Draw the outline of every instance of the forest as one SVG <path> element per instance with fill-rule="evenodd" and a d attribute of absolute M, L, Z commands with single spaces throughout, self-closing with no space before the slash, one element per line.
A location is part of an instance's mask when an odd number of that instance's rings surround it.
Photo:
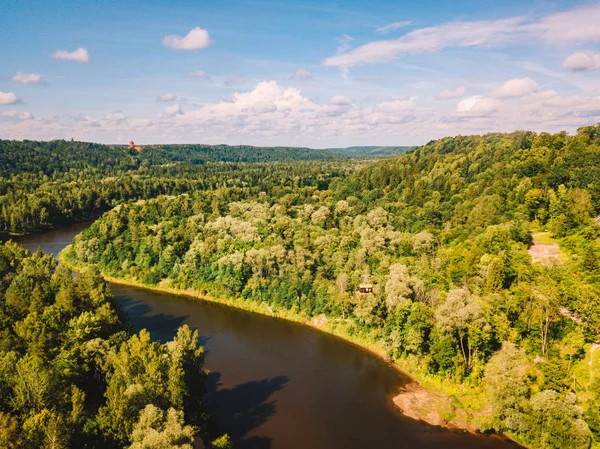
<path fill-rule="evenodd" d="M 118 448 L 143 449 L 173 447 L 191 449 L 196 434 L 209 438 L 207 418 L 202 401 L 206 374 L 203 368 L 204 354 L 198 343 L 198 332 L 182 326 L 173 340 L 164 344 L 152 342 L 147 331 L 134 333 L 121 315 L 108 286 L 97 270 L 89 268 L 74 279 L 67 268 L 58 265 L 55 259 L 38 251 L 33 255 L 10 240 L 0 246 L 0 447 L 7 449 Z M 229 448 L 229 438 L 225 435 L 214 440 L 211 448 Z"/>
<path fill-rule="evenodd" d="M 408 152 L 416 147 L 404 146 L 352 146 L 354 147 L 338 148 L 327 148 L 329 151 L 354 158 L 382 158 L 394 156 Z"/>
<path fill-rule="evenodd" d="M 544 448 L 589 447 L 600 439 L 600 386 L 596 348 L 600 323 L 598 228 L 593 219 L 600 213 L 600 182 L 596 168 L 600 162 L 600 125 L 581 128 L 576 135 L 521 132 L 440 139 L 392 159 L 355 165 L 343 160 L 338 177 L 325 169 L 322 182 L 296 182 L 303 174 L 264 188 L 228 186 L 124 203 L 105 214 L 73 242 L 64 260 L 96 267 L 107 275 L 148 285 L 193 290 L 215 297 L 240 298 L 306 317 L 326 316 L 339 334 L 366 339 L 385 347 L 389 357 L 416 374 L 437 380 L 443 388 L 461 398 L 465 407 L 475 412 L 479 429 L 505 433 L 527 446 Z M 560 247 L 559 257 L 533 263 L 528 250 L 546 241 Z M 359 293 L 359 285 L 367 278 L 373 293 Z"/>
<path fill-rule="evenodd" d="M 41 142 L 25 141 L 0 141 L 0 236 L 31 234 L 74 221 L 80 221 L 92 218 L 124 201 L 133 201 L 165 194 L 179 194 L 194 190 L 216 189 L 222 183 L 240 187 L 255 186 L 260 178 L 273 176 L 271 170 L 284 177 L 288 166 L 300 165 L 307 168 L 298 168 L 302 179 L 319 177 L 316 161 L 320 161 L 326 167 L 339 167 L 342 156 L 323 150 L 311 150 L 300 148 L 264 148 L 244 146 L 169 145 L 144 147 L 140 153 L 126 147 L 62 141 Z M 304 175 L 303 170 L 313 171 Z"/>
<path fill-rule="evenodd" d="M 274 313 L 305 318 L 326 317 L 330 330 L 355 341 L 370 342 L 384 349 L 387 358 L 438 387 L 461 403 L 481 431 L 504 433 L 531 448 L 600 447 L 600 352 L 594 352 L 600 343 L 600 264 L 596 218 L 600 213 L 600 126 L 581 127 L 575 135 L 522 132 L 442 138 L 390 159 L 375 161 L 333 157 L 277 156 L 240 161 L 240 155 L 200 159 L 196 150 L 178 152 L 168 146 L 139 154 L 125 148 L 76 143 L 1 142 L 0 230 L 5 234 L 27 233 L 102 214 L 62 255 L 62 261 L 87 273 L 74 279 L 45 255 L 26 253 L 11 242 L 3 245 L 1 305 L 2 311 L 1 416 L 4 439 L 17 448 L 16 437 L 36 448 L 44 438 L 60 438 L 51 431 L 27 433 L 59 421 L 83 442 L 99 438 L 109 447 L 143 447 L 141 426 L 151 426 L 158 434 L 174 428 L 186 435 L 207 425 L 200 402 L 189 403 L 187 372 L 202 376 L 202 356 L 194 333 L 183 327 L 173 343 L 151 343 L 145 333 L 133 334 L 119 314 L 99 274 L 152 287 L 192 290 L 216 299 L 267 304 Z M 158 390 L 144 383 L 145 370 L 135 379 L 124 379 L 119 370 L 139 352 L 165 387 Z M 9 367 L 21 364 L 38 377 L 30 385 L 45 385 L 43 395 L 22 389 Z M 185 348 L 185 363 L 172 354 L 177 344 Z M 551 256 L 537 257 L 536 248 L 556 248 Z M 72 369 L 61 365 L 77 358 L 86 362 Z M 56 161 L 50 162 L 51 144 L 60 147 Z M 361 294 L 360 284 L 367 283 L 373 291 Z M 214 447 L 227 447 L 227 437 L 222 437 Z M 165 361 L 158 369 L 151 357 Z M 146 407 L 147 403 L 160 404 L 157 410 Z"/>

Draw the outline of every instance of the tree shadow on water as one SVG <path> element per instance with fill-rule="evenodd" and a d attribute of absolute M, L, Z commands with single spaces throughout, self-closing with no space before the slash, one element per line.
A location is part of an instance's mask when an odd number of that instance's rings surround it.
<path fill-rule="evenodd" d="M 165 342 L 172 340 L 176 336 L 178 328 L 183 325 L 189 316 L 187 315 L 177 315 L 161 313 L 153 313 L 153 309 L 142 301 L 130 299 L 118 299 L 121 308 L 127 316 L 130 324 L 138 331 L 142 329 L 148 330 L 154 340 L 158 340 Z M 200 335 L 198 342 L 201 346 L 205 346 L 210 337 Z M 205 355 L 209 352 L 205 349 Z"/>
<path fill-rule="evenodd" d="M 230 389 L 219 388 L 221 373 L 209 373 L 207 381 L 207 389 L 206 404 L 212 419 L 217 423 L 220 432 L 227 433 L 231 436 L 235 449 L 269 449 L 271 445 L 271 439 L 266 437 L 254 437 L 244 438 L 248 433 L 266 423 L 276 410 L 275 401 L 270 399 L 273 394 L 283 388 L 290 379 L 286 376 L 279 376 L 258 381 L 251 381 L 240 384 Z"/>

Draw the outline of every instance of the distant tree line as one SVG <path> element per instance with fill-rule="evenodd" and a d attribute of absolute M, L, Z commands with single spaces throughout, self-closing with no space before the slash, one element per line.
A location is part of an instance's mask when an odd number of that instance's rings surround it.
<path fill-rule="evenodd" d="M 73 171 L 77 172 L 92 168 L 105 171 L 122 171 L 151 166 L 178 163 L 183 163 L 195 165 L 210 162 L 268 162 L 302 160 L 339 160 L 342 156 L 329 151 L 295 147 L 265 147 L 191 144 L 155 145 L 144 146 L 142 151 L 138 152 L 124 145 L 105 145 L 92 143 L 57 140 L 47 142 L 26 140 L 22 141 L 0 140 L 0 176 L 9 177 L 21 173 L 43 174 L 47 176 Z"/>

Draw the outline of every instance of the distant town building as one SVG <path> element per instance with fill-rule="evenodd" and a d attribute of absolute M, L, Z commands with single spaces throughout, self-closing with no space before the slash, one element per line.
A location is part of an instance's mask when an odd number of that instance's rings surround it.
<path fill-rule="evenodd" d="M 135 151 L 140 152 L 144 149 L 143 148 L 142 146 L 136 146 L 134 142 L 132 141 L 130 141 L 129 146 L 130 149 L 134 149 Z"/>

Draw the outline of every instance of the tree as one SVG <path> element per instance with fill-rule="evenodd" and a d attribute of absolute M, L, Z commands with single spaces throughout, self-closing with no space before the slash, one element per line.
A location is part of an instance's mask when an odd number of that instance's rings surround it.
<path fill-rule="evenodd" d="M 402 264 L 394 264 L 390 266 L 388 280 L 385 285 L 386 305 L 389 312 L 393 312 L 398 305 L 412 300 L 416 298 L 417 292 L 423 296 L 423 283 L 417 278 L 410 276 L 407 266 Z"/>
<path fill-rule="evenodd" d="M 183 412 L 169 408 L 166 414 L 160 409 L 152 404 L 148 404 L 140 413 L 138 421 L 134 424 L 129 449 L 193 449 L 193 440 L 194 432 L 192 427 L 184 425 Z"/>
<path fill-rule="evenodd" d="M 521 433 L 528 432 L 526 416 L 529 410 L 529 393 L 530 389 L 527 380 L 527 368 L 528 364 L 524 350 L 517 347 L 514 343 L 504 342 L 501 349 L 491 357 L 486 366 L 484 381 L 492 411 L 489 426 L 499 432 L 510 431 Z"/>
<path fill-rule="evenodd" d="M 582 418 L 583 409 L 576 404 L 576 396 L 572 393 L 560 394 L 552 390 L 544 390 L 533 396 L 531 400 L 532 413 L 531 418 L 532 424 L 531 431 L 537 445 L 547 448 L 560 449 L 567 447 L 572 448 L 589 448 L 591 441 L 591 433 L 589 427 Z"/>
<path fill-rule="evenodd" d="M 440 307 L 436 313 L 437 324 L 441 332 L 451 336 L 457 340 L 459 344 L 466 368 L 469 369 L 471 366 L 473 351 L 477 349 L 473 347 L 470 335 L 475 332 L 477 327 L 483 325 L 483 314 L 481 306 L 481 301 L 479 297 L 471 294 L 466 288 L 452 289 L 448 294 L 446 301 Z"/>
<path fill-rule="evenodd" d="M 19 449 L 22 445 L 20 434 L 18 420 L 8 413 L 0 412 L 0 447 L 7 449 Z"/>
<path fill-rule="evenodd" d="M 537 280 L 536 284 L 533 288 L 531 293 L 535 307 L 534 314 L 538 322 L 540 333 L 541 355 L 546 357 L 549 333 L 553 324 L 559 320 L 558 309 L 558 289 L 554 281 L 548 278 L 543 279 Z"/>

